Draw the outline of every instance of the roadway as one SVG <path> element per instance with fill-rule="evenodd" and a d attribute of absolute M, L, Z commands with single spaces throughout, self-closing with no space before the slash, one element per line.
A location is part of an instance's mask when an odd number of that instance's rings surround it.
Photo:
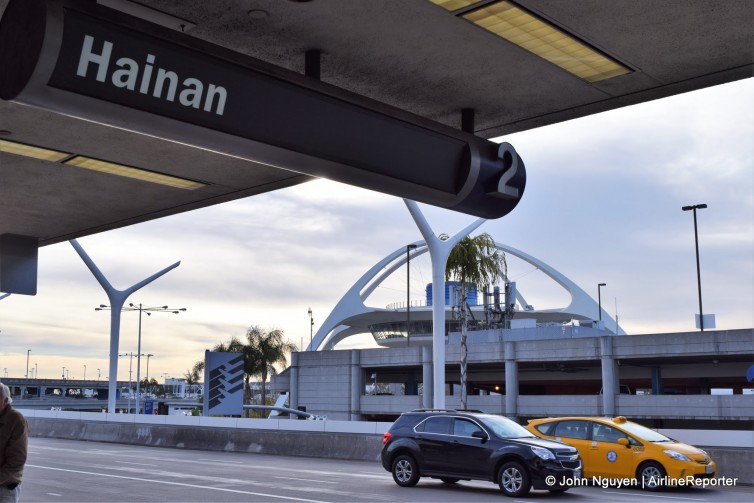
<path fill-rule="evenodd" d="M 200 451 L 41 438 L 31 438 L 21 497 L 22 502 L 86 503 L 119 502 L 346 502 L 350 503 L 387 502 L 550 502 L 560 501 L 670 503 L 695 502 L 752 502 L 754 492 L 753 487 L 739 486 L 720 488 L 678 488 L 655 494 L 635 489 L 580 487 L 561 495 L 553 495 L 545 491 L 534 491 L 524 498 L 508 499 L 502 496 L 496 485 L 486 482 L 460 482 L 452 488 L 432 479 L 422 479 L 415 488 L 400 488 L 379 463 L 206 451 Z"/>

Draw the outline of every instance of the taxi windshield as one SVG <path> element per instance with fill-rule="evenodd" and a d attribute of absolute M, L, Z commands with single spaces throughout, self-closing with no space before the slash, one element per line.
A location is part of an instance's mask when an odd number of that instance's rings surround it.
<path fill-rule="evenodd" d="M 636 423 L 628 422 L 619 425 L 622 429 L 639 438 L 651 442 L 674 442 L 673 440 L 655 431 Z"/>
<path fill-rule="evenodd" d="M 482 415 L 480 419 L 483 419 L 485 425 L 493 431 L 495 435 L 501 438 L 526 438 L 535 437 L 533 434 L 517 423 L 505 417 L 492 415 Z"/>

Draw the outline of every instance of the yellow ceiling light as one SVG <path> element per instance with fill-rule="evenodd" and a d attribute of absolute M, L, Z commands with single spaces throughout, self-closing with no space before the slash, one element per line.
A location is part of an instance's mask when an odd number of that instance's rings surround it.
<path fill-rule="evenodd" d="M 631 70 L 563 31 L 509 1 L 485 2 L 461 0 L 430 0 L 452 12 L 461 9 L 457 15 L 511 42 L 556 65 L 574 75 L 588 82 L 597 82 L 621 75 L 628 74 Z M 479 8 L 474 8 L 473 4 L 481 4 Z"/>
<path fill-rule="evenodd" d="M 206 184 L 192 180 L 177 177 L 139 168 L 132 167 L 73 154 L 16 142 L 0 139 L 0 152 L 8 153 L 53 162 L 60 162 L 64 164 L 106 173 L 188 190 L 195 190 L 206 186 Z"/>
<path fill-rule="evenodd" d="M 173 187 L 190 190 L 194 190 L 206 186 L 206 184 L 194 181 L 138 168 L 118 164 L 82 156 L 76 156 L 67 160 L 63 164 L 69 165 L 101 172 L 140 180 Z"/>
<path fill-rule="evenodd" d="M 4 152 L 12 154 L 25 156 L 47 161 L 58 162 L 70 156 L 72 154 L 53 150 L 4 140 L 0 140 L 0 152 Z"/>
<path fill-rule="evenodd" d="M 454 11 L 468 6 L 478 2 L 480 0 L 430 0 L 434 3 L 439 6 L 444 8 L 449 11 Z"/>

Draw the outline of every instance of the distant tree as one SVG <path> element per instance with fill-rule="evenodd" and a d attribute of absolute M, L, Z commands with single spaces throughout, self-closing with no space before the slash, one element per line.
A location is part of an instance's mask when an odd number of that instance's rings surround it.
<path fill-rule="evenodd" d="M 156 389 L 160 386 L 156 379 L 152 378 L 151 379 L 143 378 L 140 384 L 141 389 L 145 391 L 148 395 L 151 394 L 156 394 Z"/>
<path fill-rule="evenodd" d="M 202 380 L 202 375 L 204 368 L 204 361 L 197 361 L 191 369 L 187 370 L 184 374 L 184 378 L 187 384 L 192 385 L 200 383 Z"/>
<path fill-rule="evenodd" d="M 461 296 L 460 300 L 461 308 L 461 401 L 463 410 L 467 408 L 467 318 L 466 313 L 468 288 L 473 285 L 478 287 L 490 285 L 507 275 L 507 266 L 504 253 L 498 250 L 492 237 L 487 232 L 473 237 L 468 236 L 461 240 L 450 252 L 446 267 L 446 280 L 453 278 L 461 283 Z"/>

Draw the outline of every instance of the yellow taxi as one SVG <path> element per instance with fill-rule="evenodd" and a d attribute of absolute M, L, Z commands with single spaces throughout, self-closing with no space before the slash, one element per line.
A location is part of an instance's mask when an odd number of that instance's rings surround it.
<path fill-rule="evenodd" d="M 635 479 L 643 488 L 651 490 L 689 480 L 715 477 L 716 465 L 706 452 L 693 446 L 679 442 L 646 427 L 629 421 L 623 416 L 614 418 L 580 417 L 549 418 L 530 420 L 526 428 L 539 437 L 563 442 L 576 448 L 581 456 L 583 465 L 583 477 L 588 478 L 599 477 L 607 479 Z"/>

